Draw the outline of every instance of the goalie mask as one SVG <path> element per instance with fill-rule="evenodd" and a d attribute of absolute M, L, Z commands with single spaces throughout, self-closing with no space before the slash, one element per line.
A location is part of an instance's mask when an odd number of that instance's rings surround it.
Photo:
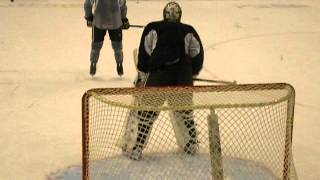
<path fill-rule="evenodd" d="M 182 14 L 182 12 L 181 8 L 177 2 L 172 1 L 165 5 L 164 9 L 163 10 L 163 16 L 165 21 L 167 21 L 180 22 Z"/>

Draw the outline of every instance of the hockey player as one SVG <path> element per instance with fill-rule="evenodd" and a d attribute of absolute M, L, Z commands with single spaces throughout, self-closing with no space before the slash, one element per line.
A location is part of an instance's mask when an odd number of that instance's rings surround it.
<path fill-rule="evenodd" d="M 109 36 L 114 53 L 116 63 L 117 67 L 117 72 L 119 76 L 123 75 L 123 60 L 122 29 L 128 29 L 130 26 L 127 16 L 127 11 L 126 0 L 85 0 L 84 4 L 85 18 L 87 21 L 87 26 L 92 28 L 92 37 L 90 59 L 91 62 L 90 67 L 90 75 L 94 76 L 96 73 L 96 67 L 99 59 L 100 51 L 103 45 L 105 35 L 108 30 Z"/>
<path fill-rule="evenodd" d="M 140 71 L 135 82 L 137 87 L 146 86 L 193 86 L 193 77 L 198 75 L 202 68 L 204 55 L 201 41 L 195 29 L 190 25 L 184 24 L 180 22 L 182 13 L 181 8 L 177 2 L 170 2 L 163 8 L 163 20 L 149 23 L 144 30 L 141 38 L 138 55 L 138 70 Z M 126 155 L 133 159 L 140 159 L 142 155 L 142 151 L 145 147 L 148 141 L 152 128 L 153 123 L 157 118 L 160 112 L 150 111 L 139 111 L 132 115 L 131 121 L 127 127 L 127 133 L 125 135 L 126 143 L 123 148 Z M 185 153 L 193 155 L 197 151 L 197 134 L 192 110 L 185 111 L 174 111 L 172 117 L 172 121 L 178 145 Z M 174 106 L 176 102 L 169 98 L 161 97 L 159 102 L 151 104 L 155 106 L 161 106 L 167 100 L 169 105 Z M 186 104 L 192 104 L 192 94 L 182 94 L 183 98 Z M 143 102 L 150 102 L 147 97 L 143 97 Z"/>

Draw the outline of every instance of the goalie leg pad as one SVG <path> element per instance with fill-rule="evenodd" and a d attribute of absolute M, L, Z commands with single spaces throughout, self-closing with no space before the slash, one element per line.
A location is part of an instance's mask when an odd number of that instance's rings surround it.
<path fill-rule="evenodd" d="M 126 142 L 123 148 L 124 151 L 127 156 L 132 159 L 137 160 L 141 158 L 143 149 L 144 149 L 147 144 L 148 141 L 152 130 L 152 126 L 154 122 L 157 118 L 159 114 L 159 112 L 149 111 L 135 111 L 135 116 L 131 114 L 130 122 L 129 120 L 127 126 L 126 130 L 125 137 Z"/>
<path fill-rule="evenodd" d="M 192 110 L 187 110 L 185 111 L 176 111 L 172 113 L 170 113 L 171 115 L 171 120 L 176 137 L 178 145 L 182 150 L 188 154 L 192 155 L 196 153 L 198 149 L 198 143 L 197 136 L 196 125 L 194 121 L 193 112 Z"/>

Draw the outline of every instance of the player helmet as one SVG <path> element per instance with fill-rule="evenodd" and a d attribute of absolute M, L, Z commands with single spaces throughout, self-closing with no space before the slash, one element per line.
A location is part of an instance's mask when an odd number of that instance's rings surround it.
<path fill-rule="evenodd" d="M 163 11 L 163 16 L 165 21 L 167 21 L 180 22 L 182 14 L 182 11 L 180 6 L 177 2 L 173 1 L 172 1 L 168 3 L 167 3 L 164 8 Z"/>

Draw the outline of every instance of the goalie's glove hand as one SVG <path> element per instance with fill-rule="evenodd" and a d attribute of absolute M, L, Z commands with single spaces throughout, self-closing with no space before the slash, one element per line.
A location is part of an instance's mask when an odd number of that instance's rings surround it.
<path fill-rule="evenodd" d="M 93 17 L 94 16 L 88 16 L 90 17 L 85 17 L 85 18 L 87 22 L 87 27 L 92 27 Z"/>
<path fill-rule="evenodd" d="M 142 80 L 139 76 L 140 75 L 137 75 L 133 83 L 135 87 L 143 87 L 143 83 L 144 84 Z"/>
<path fill-rule="evenodd" d="M 194 79 L 198 77 L 198 74 L 193 74 L 195 75 L 192 75 L 193 80 Z"/>
<path fill-rule="evenodd" d="M 122 18 L 122 25 L 123 23 L 122 28 L 123 29 L 129 29 L 130 28 L 130 24 L 128 18 L 124 18 L 123 20 Z"/>
<path fill-rule="evenodd" d="M 139 71 L 133 83 L 135 87 L 145 87 L 145 85 L 147 78 L 147 74 Z"/>
<path fill-rule="evenodd" d="M 134 87 L 141 87 L 142 86 L 142 82 L 141 79 L 136 78 L 133 83 L 134 85 Z"/>

